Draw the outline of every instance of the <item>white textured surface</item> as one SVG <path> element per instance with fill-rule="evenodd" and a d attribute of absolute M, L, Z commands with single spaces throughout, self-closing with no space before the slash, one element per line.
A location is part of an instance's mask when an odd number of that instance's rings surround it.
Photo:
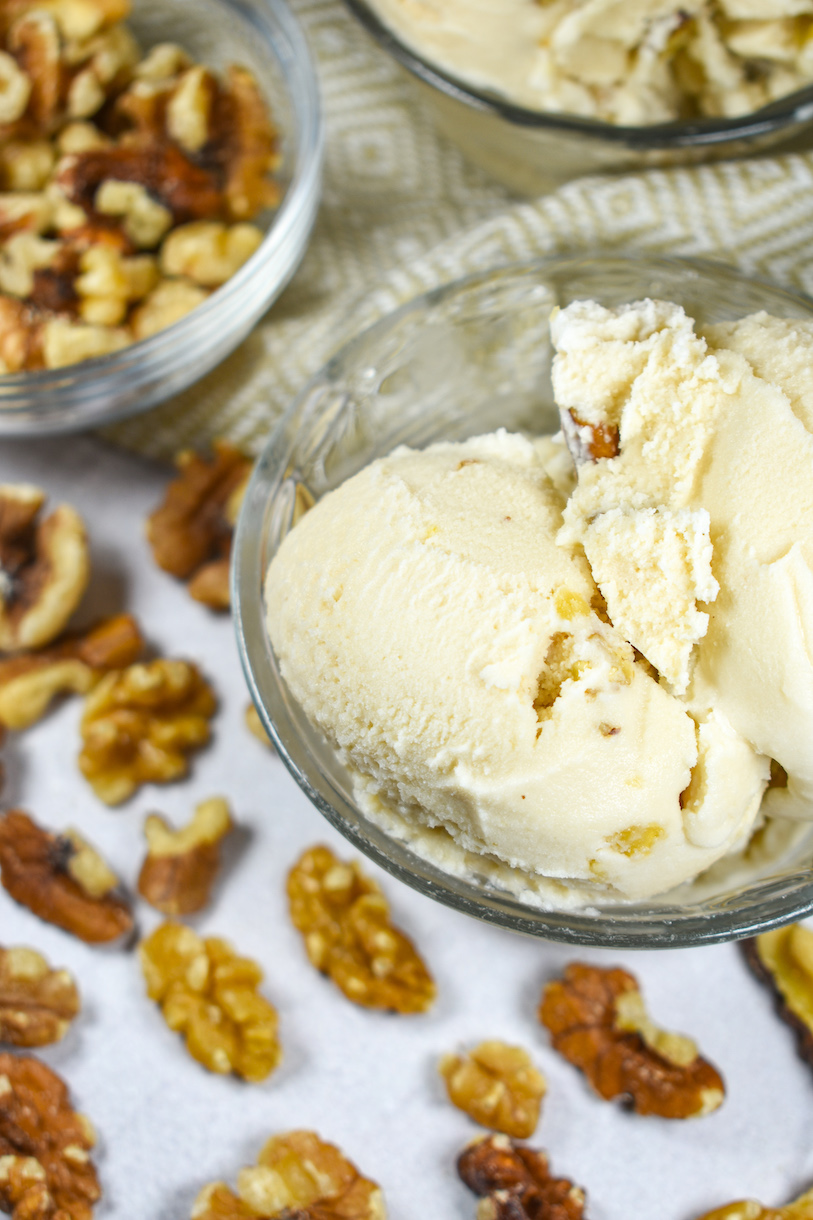
<path fill-rule="evenodd" d="M 201 660 L 221 697 L 212 746 L 197 757 L 189 780 L 165 789 L 147 788 L 117 812 L 98 803 L 76 770 L 78 701 L 71 701 L 25 735 L 11 737 L 3 752 L 8 778 L 2 805 L 22 804 L 47 826 L 79 825 L 132 886 L 142 857 L 142 817 L 153 808 L 184 821 L 197 801 L 216 792 L 227 795 L 244 833 L 212 905 L 196 926 L 227 937 L 261 962 L 267 974 L 266 993 L 280 1009 L 286 1062 L 260 1087 L 211 1076 L 189 1058 L 145 995 L 133 953 L 87 948 L 19 908 L 0 890 L 0 941 L 32 944 L 76 973 L 86 1010 L 63 1044 L 42 1056 L 67 1078 L 77 1105 L 91 1116 L 100 1134 L 97 1162 L 105 1191 L 97 1220 L 186 1220 L 199 1186 L 217 1177 L 233 1181 L 239 1167 L 251 1161 L 269 1133 L 296 1126 L 310 1126 L 338 1144 L 384 1186 L 392 1220 L 467 1220 L 474 1216 L 475 1200 L 455 1178 L 454 1157 L 476 1129 L 446 1101 L 433 1066 L 439 1053 L 484 1037 L 500 1037 L 529 1047 L 550 1084 L 535 1142 L 549 1150 L 554 1170 L 587 1188 L 589 1220 L 690 1220 L 712 1207 L 750 1194 L 776 1207 L 813 1182 L 810 1118 L 813 1108 L 813 1074 L 796 1058 L 790 1033 L 774 1016 L 767 994 L 750 978 L 734 946 L 656 953 L 579 951 L 509 935 L 454 913 L 383 877 L 397 920 L 419 943 L 440 985 L 436 1011 L 423 1018 L 397 1018 L 357 1010 L 309 967 L 285 909 L 283 877 L 301 849 L 321 839 L 345 850 L 275 759 L 242 726 L 245 693 L 229 621 L 212 617 L 151 564 L 143 537 L 143 518 L 161 494 L 165 472 L 93 441 L 68 439 L 38 445 L 5 443 L 0 454 L 0 481 L 29 480 L 74 503 L 88 517 L 95 569 L 86 616 L 127 607 L 138 615 L 151 642 L 165 652 Z M 579 1073 L 552 1053 L 534 1015 L 543 982 L 576 956 L 636 971 L 656 1021 L 692 1035 L 725 1075 L 729 1093 L 721 1112 L 686 1124 L 639 1118 L 592 1097 Z M 139 903 L 138 923 L 148 931 L 159 917 Z"/>

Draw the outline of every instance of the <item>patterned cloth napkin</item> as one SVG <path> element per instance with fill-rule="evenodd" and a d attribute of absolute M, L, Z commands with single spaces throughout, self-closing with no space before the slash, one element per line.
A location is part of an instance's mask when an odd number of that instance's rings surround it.
<path fill-rule="evenodd" d="M 691 168 L 579 179 L 536 201 L 519 205 L 507 191 L 472 166 L 439 134 L 405 74 L 356 25 L 339 0 L 290 0 L 318 61 L 328 130 L 323 201 L 308 253 L 290 286 L 238 350 L 203 380 L 155 410 L 108 429 L 106 435 L 123 446 L 160 459 L 221 435 L 256 453 L 282 411 L 307 380 L 351 335 L 417 294 L 473 271 L 542 255 L 602 250 L 710 257 L 813 294 L 813 152 Z"/>

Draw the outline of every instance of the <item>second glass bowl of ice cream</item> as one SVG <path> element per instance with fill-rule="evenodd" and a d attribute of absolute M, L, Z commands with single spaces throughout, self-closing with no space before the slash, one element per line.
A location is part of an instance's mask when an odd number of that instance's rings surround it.
<path fill-rule="evenodd" d="M 355 797 L 352 779 L 322 735 L 313 729 L 283 681 L 265 626 L 262 587 L 268 565 L 286 532 L 312 501 L 400 443 L 419 448 L 438 440 L 461 440 L 500 428 L 541 434 L 557 428 L 550 381 L 549 315 L 553 307 L 586 298 L 611 306 L 647 297 L 674 300 L 703 323 L 735 319 L 762 309 L 779 317 L 813 319 L 813 304 L 718 266 L 665 260 L 559 259 L 491 272 L 442 288 L 396 312 L 346 347 L 297 399 L 266 449 L 248 492 L 236 540 L 235 588 L 242 654 L 254 698 L 287 766 L 308 796 L 338 829 L 366 854 L 414 887 L 462 911 L 536 936 L 582 943 L 655 947 L 695 944 L 745 935 L 813 910 L 813 837 L 803 824 L 769 823 L 745 855 L 729 858 L 692 883 L 645 902 L 596 901 L 594 905 L 544 910 L 531 894 L 512 889 L 486 861 L 445 851 L 444 831 L 424 832 L 407 841 L 397 828 L 366 816 Z"/>

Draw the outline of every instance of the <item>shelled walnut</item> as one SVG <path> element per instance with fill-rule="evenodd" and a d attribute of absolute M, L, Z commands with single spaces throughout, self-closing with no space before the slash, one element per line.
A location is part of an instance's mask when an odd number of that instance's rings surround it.
<path fill-rule="evenodd" d="M 244 716 L 245 725 L 255 738 L 270 750 L 274 752 L 274 745 L 266 731 L 258 712 L 253 704 L 249 704 L 246 708 Z"/>
<path fill-rule="evenodd" d="M 17 1220 L 91 1220 L 94 1205 L 102 1195 L 89 1153 L 95 1143 L 95 1135 L 89 1120 L 72 1109 L 67 1088 L 58 1075 L 33 1057 L 0 1053 L 0 1210 L 9 1213 Z"/>
<path fill-rule="evenodd" d="M 606 969 L 575 962 L 565 968 L 564 978 L 552 982 L 544 989 L 538 1018 L 550 1031 L 554 1048 L 584 1072 L 596 1093 L 608 1100 L 620 1097 L 639 1113 L 677 1119 L 703 1116 L 720 1107 L 725 1095 L 723 1080 L 715 1068 L 701 1057 L 695 1043 L 687 1037 L 658 1029 L 649 1019 L 635 978 L 623 969 Z"/>
<path fill-rule="evenodd" d="M 375 1182 L 364 1177 L 336 1146 L 325 1141 L 311 1131 L 297 1130 L 270 1138 L 259 1154 L 256 1166 L 240 1170 L 236 1194 L 223 1182 L 212 1183 L 201 1191 L 192 1209 L 191 1220 L 236 1220 L 243 1217 L 255 1217 L 259 1220 L 386 1220 L 386 1208 L 382 1192 Z"/>
<path fill-rule="evenodd" d="M 0 484 L 0 652 L 16 652 L 40 647 L 49 643 L 62 631 L 85 591 L 90 575 L 87 538 L 81 516 L 69 505 L 61 505 L 42 520 L 39 516 L 47 496 L 40 489 L 28 484 Z"/>
<path fill-rule="evenodd" d="M 129 907 L 118 891 L 118 879 L 95 850 L 72 828 L 57 836 L 38 826 L 27 814 L 19 810 L 10 810 L 0 820 L 0 876 L 3 886 L 13 899 L 44 920 L 60 927 L 88 943 L 101 943 L 115 940 L 131 930 L 134 922 Z"/>
<path fill-rule="evenodd" d="M 187 755 L 207 742 L 210 735 L 209 721 L 216 708 L 214 693 L 195 665 L 181 660 L 160 659 L 106 674 L 87 698 L 81 728 L 83 746 L 79 758 L 80 769 L 100 799 L 110 805 L 122 803 L 145 782 L 170 782 L 184 776 L 188 769 Z"/>
<path fill-rule="evenodd" d="M 740 1200 L 704 1214 L 697 1220 L 811 1220 L 813 1216 L 813 1188 L 782 1208 L 772 1208 L 764 1207 L 755 1200 Z"/>
<path fill-rule="evenodd" d="M 474 1120 L 484 1126 L 517 1138 L 526 1138 L 532 1134 L 538 1124 L 541 1102 L 546 1090 L 545 1078 L 534 1068 L 531 1058 L 524 1049 L 493 1040 L 481 1042 L 465 1056 L 449 1054 L 441 1057 L 438 1070 L 445 1081 L 450 1100 Z"/>
<path fill-rule="evenodd" d="M 93 0 L 13 0 L 0 8 L 0 128 L 0 373 L 58 367 L 117 350 L 180 319 L 241 268 L 262 243 L 264 231 L 250 221 L 278 204 L 282 192 L 271 176 L 280 163 L 278 134 L 258 85 L 247 69 L 231 64 L 221 76 L 194 62 L 178 47 L 161 43 L 144 56 L 125 24 L 130 2 L 117 0 L 97 10 Z"/>
<path fill-rule="evenodd" d="M 87 694 L 106 672 L 128 666 L 137 660 L 143 650 L 144 642 L 137 624 L 132 616 L 123 614 L 107 619 L 85 633 L 67 635 L 44 648 L 0 660 L 0 725 L 12 730 L 22 730 L 37 722 L 46 712 L 52 701 L 60 695 L 70 693 Z"/>
<path fill-rule="evenodd" d="M 404 1014 L 427 1011 L 435 997 L 437 987 L 411 941 L 390 922 L 388 903 L 376 883 L 364 875 L 356 863 L 342 863 L 326 846 L 317 846 L 305 852 L 289 874 L 287 888 L 292 923 L 303 935 L 308 958 L 316 968 L 330 977 L 348 998 L 361 1006 L 389 1010 Z"/>
<path fill-rule="evenodd" d="M 66 969 L 52 970 L 43 955 L 23 945 L 9 948 L 0 947 L 0 1041 L 24 1048 L 33 1048 L 60 1041 L 80 1009 L 79 993 L 72 977 Z"/>
<path fill-rule="evenodd" d="M 282 1057 L 277 1031 L 278 1019 L 275 1009 L 257 990 L 264 975 L 260 967 L 250 959 L 238 956 L 227 942 L 216 938 L 201 939 L 190 927 L 167 921 L 140 944 L 139 954 L 150 998 L 157 1002 L 170 1029 L 182 1033 L 191 1056 L 212 1072 L 237 1074 L 249 1082 L 262 1082 L 276 1067 Z"/>
<path fill-rule="evenodd" d="M 755 938 L 741 942 L 747 962 L 757 978 L 771 988 L 779 1015 L 794 1030 L 800 1056 L 813 1067 L 813 931 L 800 924 L 791 924 L 762 934 Z"/>
<path fill-rule="evenodd" d="M 585 1192 L 567 1179 L 554 1178 L 550 1173 L 548 1159 L 543 1152 L 515 1143 L 504 1134 L 489 1136 L 476 1140 L 464 1150 L 457 1162 L 458 1173 L 464 1183 L 481 1198 L 477 1211 L 477 1220 L 582 1220 L 585 1204 Z"/>
<path fill-rule="evenodd" d="M 162 569 L 187 582 L 192 597 L 215 609 L 226 609 L 230 604 L 229 565 L 233 532 L 253 463 L 227 441 L 216 440 L 213 445 L 213 455 L 210 462 L 191 451 L 181 452 L 175 460 L 180 475 L 169 483 L 164 501 L 147 519 L 147 534 L 155 561 Z"/>
<path fill-rule="evenodd" d="M 209 900 L 210 892 L 220 866 L 220 844 L 233 826 L 227 802 L 222 797 L 214 797 L 198 805 L 191 821 L 180 830 L 174 832 L 161 816 L 153 813 L 147 817 L 144 830 L 149 850 L 141 869 L 138 882 L 139 893 L 153 906 L 167 915 L 189 914 L 201 910 Z"/>

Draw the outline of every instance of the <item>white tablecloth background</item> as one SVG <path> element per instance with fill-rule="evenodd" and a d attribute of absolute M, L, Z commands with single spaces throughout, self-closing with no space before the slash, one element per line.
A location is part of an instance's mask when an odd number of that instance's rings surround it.
<path fill-rule="evenodd" d="M 285 1064 L 261 1086 L 210 1075 L 189 1057 L 148 1000 L 133 951 L 89 948 L 23 910 L 0 890 L 0 943 L 33 945 L 73 971 L 83 992 L 84 1012 L 62 1044 L 41 1054 L 69 1082 L 77 1107 L 91 1115 L 100 1135 L 97 1163 L 105 1192 L 97 1220 L 186 1220 L 199 1187 L 214 1179 L 233 1180 L 270 1134 L 295 1127 L 310 1127 L 337 1144 L 384 1187 L 392 1220 L 463 1220 L 474 1216 L 475 1199 L 455 1178 L 454 1157 L 477 1129 L 447 1101 L 434 1064 L 441 1053 L 489 1036 L 528 1047 L 550 1084 L 535 1142 L 549 1151 L 554 1170 L 586 1188 L 590 1220 L 692 1220 L 706 1210 L 745 1195 L 777 1207 L 813 1183 L 813 1073 L 796 1057 L 791 1033 L 774 1015 L 769 997 L 748 973 L 735 945 L 657 953 L 584 951 L 581 956 L 605 964 L 623 964 L 638 974 L 655 1021 L 692 1035 L 727 1078 L 728 1098 L 720 1112 L 698 1121 L 673 1122 L 631 1115 L 592 1096 L 580 1074 L 553 1053 L 534 1015 L 543 983 L 578 952 L 509 934 L 445 909 L 381 874 L 396 920 L 418 942 L 436 977 L 440 995 L 433 1013 L 410 1019 L 358 1010 L 310 967 L 285 909 L 284 875 L 303 848 L 321 840 L 348 851 L 300 792 L 279 761 L 248 733 L 242 721 L 247 699 L 229 618 L 212 616 L 150 562 L 142 521 L 162 494 L 167 471 L 92 439 L 4 444 L 0 450 L 0 481 L 32 481 L 76 505 L 88 521 L 94 572 L 82 619 L 127 608 L 136 614 L 156 651 L 200 661 L 220 696 L 212 745 L 195 758 L 189 780 L 165 788 L 147 787 L 117 812 L 102 806 L 77 771 L 79 700 L 73 699 L 25 734 L 11 736 L 2 752 L 7 774 L 2 806 L 22 805 L 46 826 L 76 825 L 101 848 L 131 888 L 143 855 L 142 817 L 156 808 L 177 821 L 186 820 L 196 802 L 216 793 L 227 795 L 241 830 L 212 905 L 195 923 L 204 933 L 222 935 L 263 964 L 266 993 L 279 1008 Z M 137 922 L 146 933 L 160 917 L 139 901 Z"/>

